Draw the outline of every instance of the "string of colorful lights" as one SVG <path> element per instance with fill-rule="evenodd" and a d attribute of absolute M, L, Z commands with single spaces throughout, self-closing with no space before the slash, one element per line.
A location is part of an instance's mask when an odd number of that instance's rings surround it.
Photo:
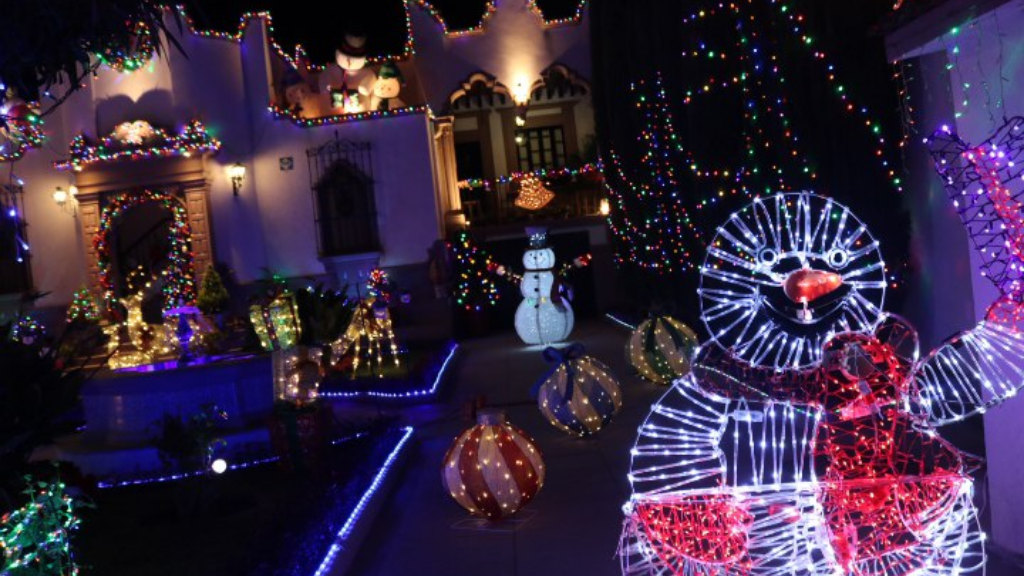
<path fill-rule="evenodd" d="M 103 64 L 118 72 L 125 73 L 130 73 L 140 69 L 150 61 L 155 51 L 155 39 L 149 26 L 144 22 L 137 22 L 134 26 L 131 45 L 127 46 L 110 45 L 95 54 L 97 59 Z"/>
<path fill-rule="evenodd" d="M 852 125 L 861 127 L 876 146 L 870 152 L 894 190 L 902 191 L 902 181 L 895 168 L 899 146 L 888 142 L 882 125 L 865 106 L 857 105 L 827 54 L 817 47 L 818 41 L 805 31 L 807 19 L 789 3 L 778 0 L 764 3 L 748 0 L 717 5 L 696 11 L 683 19 L 689 42 L 682 55 L 690 84 L 681 90 L 682 106 L 693 106 L 721 99 L 716 90 L 740 91 L 742 121 L 735 127 L 742 144 L 733 166 L 707 166 L 698 157 L 700 143 L 686 144 L 676 130 L 670 100 L 659 76 L 637 81 L 631 86 L 640 126 L 635 165 L 628 166 L 621 150 L 612 149 L 605 153 L 607 178 L 612 210 L 610 224 L 618 244 L 617 259 L 660 273 L 683 271 L 694 268 L 693 258 L 709 237 L 697 213 L 726 199 L 810 187 L 820 179 L 819 168 L 797 134 L 791 117 L 790 78 L 783 67 L 786 61 L 809 59 L 811 73 L 818 67 L 822 81 L 831 87 L 840 112 L 850 116 Z M 713 36 L 713 31 L 733 35 L 734 39 Z"/>
<path fill-rule="evenodd" d="M 428 0 L 405 0 L 406 10 L 411 2 L 427 12 L 441 28 L 446 38 L 455 38 L 483 33 L 489 20 L 497 10 L 498 0 L 489 0 L 485 6 L 485 10 L 478 24 L 467 28 L 455 30 L 449 28 L 447 22 L 438 10 Z M 577 3 L 574 13 L 570 16 L 558 19 L 548 19 L 534 0 L 529 1 L 527 8 L 540 18 L 545 28 L 551 28 L 564 25 L 575 24 L 581 20 L 587 5 L 587 0 L 581 0 Z"/>
<path fill-rule="evenodd" d="M 3 574 L 58 574 L 74 576 L 80 573 L 71 548 L 71 534 L 80 527 L 81 520 L 76 512 L 84 505 L 67 494 L 65 483 L 58 481 L 35 481 L 30 477 L 25 477 L 31 484 L 23 493 L 29 498 L 26 504 L 0 517 L 0 554 L 3 561 Z"/>
<path fill-rule="evenodd" d="M 494 178 L 472 178 L 461 180 L 457 184 L 459 189 L 473 189 L 478 188 L 493 189 L 498 185 L 516 182 L 528 177 L 551 179 L 567 177 L 574 178 L 578 176 L 593 174 L 600 175 L 604 165 L 597 163 L 589 163 L 579 167 L 545 168 L 524 172 L 516 171 Z"/>
<path fill-rule="evenodd" d="M 60 170 L 69 170 L 79 171 L 89 164 L 111 162 L 124 159 L 135 161 L 152 158 L 180 156 L 190 156 L 197 153 L 216 152 L 221 148 L 221 142 L 210 134 L 200 121 L 192 120 L 186 124 L 178 135 L 169 135 L 162 129 L 149 127 L 153 134 L 143 138 L 119 137 L 117 130 L 96 144 L 90 144 L 83 133 L 74 137 L 70 145 L 70 151 L 68 160 L 54 162 L 54 167 Z"/>
<path fill-rule="evenodd" d="M 39 148 L 45 140 L 45 134 L 43 130 L 43 121 L 38 112 L 39 108 L 38 103 L 28 103 L 15 98 L 9 98 L 5 96 L 6 88 L 0 83 L 0 163 L 17 161 L 29 150 Z"/>
<path fill-rule="evenodd" d="M 268 108 L 273 115 L 275 119 L 286 119 L 298 126 L 305 128 L 392 117 L 397 117 L 420 114 L 432 114 L 429 105 L 417 105 L 387 110 L 376 110 L 361 112 L 337 114 L 321 117 L 309 118 L 300 116 L 288 109 L 272 103 Z"/>

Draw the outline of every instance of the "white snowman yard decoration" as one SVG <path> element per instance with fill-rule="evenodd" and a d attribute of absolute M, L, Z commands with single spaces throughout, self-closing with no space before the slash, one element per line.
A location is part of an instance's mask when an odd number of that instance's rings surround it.
<path fill-rule="evenodd" d="M 516 331 L 522 340 L 529 345 L 556 343 L 567 339 L 573 328 L 574 316 L 570 302 L 560 293 L 555 268 L 556 261 L 554 251 L 546 245 L 546 229 L 528 227 L 526 230 L 530 240 L 530 245 L 523 258 L 525 269 L 520 286 L 521 293 L 524 299 L 518 307 L 515 318 Z"/>
<path fill-rule="evenodd" d="M 329 66 L 320 77 L 321 91 L 330 95 L 332 108 L 344 114 L 359 113 L 368 110 L 370 97 L 376 78 L 375 72 L 366 66 L 367 60 L 365 42 L 365 36 L 348 33 L 335 51 L 336 66 Z"/>

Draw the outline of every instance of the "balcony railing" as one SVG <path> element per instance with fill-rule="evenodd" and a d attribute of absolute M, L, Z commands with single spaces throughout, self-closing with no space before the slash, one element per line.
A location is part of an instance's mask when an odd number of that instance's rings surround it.
<path fill-rule="evenodd" d="M 556 178 L 543 183 L 554 194 L 554 198 L 540 209 L 530 210 L 519 207 L 514 203 L 520 192 L 520 185 L 517 181 L 479 184 L 474 186 L 464 186 L 459 190 L 464 215 L 472 226 L 491 226 L 522 222 L 560 220 L 601 214 L 602 199 L 607 198 L 602 177 L 598 172 Z"/>

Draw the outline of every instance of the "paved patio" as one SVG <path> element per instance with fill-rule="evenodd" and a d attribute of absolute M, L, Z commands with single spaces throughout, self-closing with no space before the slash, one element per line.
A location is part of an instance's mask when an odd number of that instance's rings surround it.
<path fill-rule="evenodd" d="M 616 552 L 622 520 L 621 506 L 630 495 L 626 473 L 637 428 L 665 389 L 632 375 L 622 355 L 627 331 L 608 322 L 593 321 L 580 324 L 572 336 L 618 375 L 623 387 L 624 407 L 615 420 L 592 440 L 569 438 L 547 423 L 529 396 L 529 389 L 547 369 L 538 347 L 526 350 L 513 332 L 465 342 L 442 403 L 402 410 L 389 410 L 416 427 L 416 440 L 395 490 L 387 498 L 348 574 L 364 576 L 501 576 L 556 575 L 617 576 L 621 574 Z M 495 526 L 472 518 L 447 495 L 440 478 L 441 461 L 452 440 L 471 423 L 461 420 L 462 403 L 482 393 L 490 405 L 507 405 L 509 420 L 532 436 L 542 450 L 547 466 L 547 481 L 537 498 L 515 519 Z M 990 559 L 988 576 L 1024 575 L 1024 570 Z"/>

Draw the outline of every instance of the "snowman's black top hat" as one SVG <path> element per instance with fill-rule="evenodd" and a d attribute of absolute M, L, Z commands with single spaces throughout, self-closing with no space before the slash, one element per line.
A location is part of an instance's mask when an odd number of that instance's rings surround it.
<path fill-rule="evenodd" d="M 366 54 L 366 37 L 362 34 L 347 32 L 344 36 L 342 41 L 337 47 L 337 51 L 345 55 L 353 57 L 364 57 Z"/>
<path fill-rule="evenodd" d="M 530 248 L 542 248 L 546 247 L 547 233 L 547 227 L 538 227 L 530 226 L 525 228 L 529 241 Z"/>

